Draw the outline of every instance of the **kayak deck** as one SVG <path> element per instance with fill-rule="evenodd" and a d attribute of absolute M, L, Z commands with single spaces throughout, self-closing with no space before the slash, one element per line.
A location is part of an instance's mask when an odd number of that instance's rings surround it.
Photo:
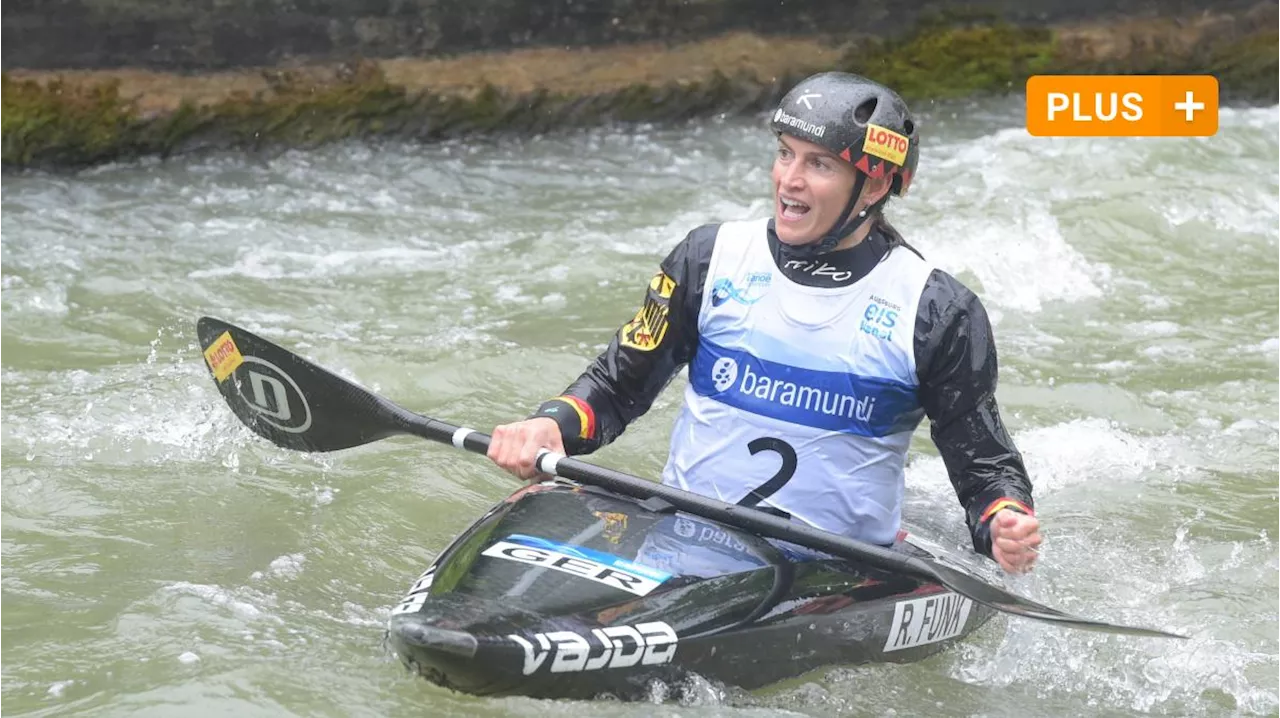
<path fill-rule="evenodd" d="M 552 698 L 590 698 L 605 694 L 626 698 L 644 696 L 650 680 L 674 681 L 689 673 L 747 689 L 762 687 L 827 665 L 920 660 L 967 636 L 990 619 L 994 611 L 933 583 L 854 564 L 673 511 L 655 511 L 631 499 L 581 487 L 544 483 L 521 490 L 494 508 L 459 536 L 422 575 L 388 620 L 387 643 L 401 661 L 433 683 L 475 695 L 521 695 Z M 921 556 L 931 555 L 905 541 L 894 549 Z"/>

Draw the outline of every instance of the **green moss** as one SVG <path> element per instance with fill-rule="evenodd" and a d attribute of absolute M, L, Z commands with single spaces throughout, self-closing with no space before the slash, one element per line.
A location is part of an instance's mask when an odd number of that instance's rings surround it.
<path fill-rule="evenodd" d="M 180 147 L 185 138 L 197 135 L 208 127 L 211 120 L 207 113 L 189 102 L 183 102 L 175 112 L 165 117 L 159 118 L 153 123 L 152 130 L 156 153 L 162 156 L 168 156 Z"/>
<path fill-rule="evenodd" d="M 1086 56 L 1079 56 L 1073 49 L 1056 47 L 1053 61 L 1047 71 L 1055 73 L 1100 74 L 1209 74 L 1218 78 L 1222 102 L 1258 102 L 1273 103 L 1280 99 L 1276 81 L 1280 73 L 1280 33 L 1269 28 L 1241 37 L 1207 38 L 1189 47 L 1159 36 L 1142 38 L 1132 43 L 1133 48 L 1128 54 L 1099 61 Z"/>
<path fill-rule="evenodd" d="M 441 95 L 429 91 L 414 95 L 388 82 L 374 63 L 364 63 L 337 81 L 317 81 L 297 72 L 274 72 L 267 77 L 271 91 L 255 95 L 237 93 L 215 104 L 202 106 L 184 103 L 172 112 L 144 120 L 119 94 L 116 85 L 70 88 L 58 83 L 11 82 L 6 76 L 4 94 L 4 166 L 15 168 L 30 166 L 74 166 L 146 154 L 166 156 L 193 148 L 254 149 L 273 147 L 307 147 L 353 136 L 392 135 L 427 140 L 501 131 L 543 132 L 565 127 L 598 125 L 603 121 L 641 122 L 678 120 L 720 112 L 761 110 L 776 100 L 777 88 L 748 77 L 730 77 L 717 71 L 702 81 L 658 85 L 637 83 L 612 92 L 586 96 L 557 93 L 542 89 L 526 94 L 511 94 L 487 84 L 469 95 Z"/>
<path fill-rule="evenodd" d="M 347 137 L 390 132 L 395 120 L 409 115 L 414 105 L 403 88 L 388 84 L 376 66 L 367 62 L 339 82 L 319 83 L 286 73 L 272 77 L 272 91 L 265 95 L 235 94 L 216 104 L 198 107 L 186 102 L 173 112 L 143 120 L 132 103 L 120 98 L 117 83 L 74 87 L 57 80 L 46 85 L 3 77 L 3 164 L 10 167 L 41 166 L 75 166 L 146 154 L 168 155 L 193 145 L 214 147 L 313 146 Z"/>
<path fill-rule="evenodd" d="M 58 79 L 44 85 L 32 81 L 17 81 L 4 74 L 0 78 L 0 132 L 3 136 L 3 160 L 5 164 L 25 165 L 38 158 L 56 163 L 87 163 L 111 159 L 121 145 L 129 143 L 139 124 L 136 109 L 120 97 L 117 83 L 85 87 L 69 85 Z"/>
<path fill-rule="evenodd" d="M 500 131 L 534 133 L 611 121 L 662 122 L 723 113 L 753 112 L 771 107 L 795 81 L 822 68 L 797 66 L 773 79 L 713 72 L 700 81 L 660 84 L 637 83 L 612 92 L 590 95 L 570 95 L 545 89 L 515 95 L 488 84 L 469 94 L 410 93 L 403 87 L 389 83 L 376 64 L 365 62 L 342 68 L 338 76 L 322 79 L 300 72 L 272 72 L 268 77 L 269 91 L 257 95 L 235 94 L 209 106 L 183 103 L 174 111 L 145 119 L 130 100 L 121 97 L 116 83 L 80 87 L 57 80 L 43 84 L 3 77 L 3 165 L 9 168 L 33 166 L 78 166 L 147 154 L 165 156 L 194 149 L 255 149 L 267 147 L 308 147 L 349 137 L 383 135 L 428 140 Z M 1277 101 L 1277 31 L 1269 28 L 1244 39 L 1202 44 L 1175 52 L 1157 40 L 1119 59 L 1099 61 L 1056 41 L 1048 29 L 1019 28 L 982 18 L 952 16 L 928 21 L 904 39 L 865 43 L 849 49 L 837 66 L 889 84 L 909 99 L 962 97 L 985 93 L 1020 92 L 1031 74 L 1064 72 L 1127 73 L 1210 72 L 1219 78 L 1224 98 Z"/>
<path fill-rule="evenodd" d="M 1002 23 L 971 26 L 948 26 L 939 21 L 922 24 L 913 34 L 897 40 L 865 43 L 847 50 L 841 62 L 841 69 L 860 74 L 893 87 L 907 99 L 942 99 L 986 93 L 1001 93 L 1020 90 L 1029 76 L 1049 70 L 1054 65 L 1054 45 L 1051 31 L 1041 28 L 1021 28 Z"/>
<path fill-rule="evenodd" d="M 362 63 L 336 82 L 322 83 L 291 73 L 280 73 L 271 77 L 272 92 L 264 96 L 235 96 L 201 110 L 203 125 L 217 125 L 224 128 L 240 145 L 259 146 L 278 144 L 290 146 L 312 146 L 357 135 L 372 134 L 375 125 L 385 131 L 389 119 L 404 114 L 412 104 L 403 88 L 389 84 L 378 67 L 372 63 Z"/>
<path fill-rule="evenodd" d="M 957 18 L 955 14 L 922 22 L 911 34 L 895 40 L 867 42 L 847 49 L 841 61 L 841 69 L 861 74 L 896 88 L 907 99 L 939 99 L 1022 91 L 1028 77 L 1037 74 L 1213 74 L 1218 78 L 1225 100 L 1277 101 L 1277 76 L 1280 71 L 1280 38 L 1275 30 L 1269 28 L 1237 41 L 1202 41 L 1189 48 L 1158 35 L 1134 44 L 1135 49 L 1125 55 L 1097 60 L 1062 45 L 1049 29 L 1017 27 L 981 17 Z"/>
<path fill-rule="evenodd" d="M 1275 103 L 1280 97 L 1280 88 L 1276 82 L 1280 73 L 1280 33 L 1272 28 L 1252 35 L 1239 42 L 1222 44 L 1211 51 L 1206 70 L 1218 78 L 1222 97 L 1228 100 L 1240 98 L 1258 102 Z"/>

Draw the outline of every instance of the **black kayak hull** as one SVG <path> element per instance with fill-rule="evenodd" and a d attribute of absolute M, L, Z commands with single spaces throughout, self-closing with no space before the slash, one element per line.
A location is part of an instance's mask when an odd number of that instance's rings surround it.
<path fill-rule="evenodd" d="M 691 673 L 750 691 L 826 666 L 875 662 L 912 662 L 930 656 L 979 629 L 995 612 L 938 585 L 773 542 L 727 526 L 591 488 L 548 483 L 519 490 L 462 533 L 421 576 L 388 620 L 387 645 L 406 666 L 434 683 L 473 695 L 518 695 L 543 698 L 645 698 L 653 681 L 674 682 Z M 923 556 L 931 555 L 903 540 L 894 549 Z"/>

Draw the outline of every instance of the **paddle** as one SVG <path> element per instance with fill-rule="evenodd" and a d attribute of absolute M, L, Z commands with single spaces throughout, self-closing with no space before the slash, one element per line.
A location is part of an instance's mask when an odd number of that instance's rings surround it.
<path fill-rule="evenodd" d="M 198 338 L 218 388 L 236 416 L 252 430 L 281 447 L 310 453 L 341 450 L 398 435 L 412 435 L 484 455 L 488 450 L 490 435 L 412 413 L 246 330 L 206 316 L 197 322 Z M 639 499 L 659 498 L 680 510 L 765 536 L 790 542 L 879 568 L 933 581 L 975 601 L 1010 614 L 1096 631 L 1152 637 L 1187 637 L 1153 629 L 1115 625 L 1071 615 L 1018 596 L 939 563 L 865 543 L 745 507 L 730 504 L 546 451 L 537 462 L 541 471 Z"/>

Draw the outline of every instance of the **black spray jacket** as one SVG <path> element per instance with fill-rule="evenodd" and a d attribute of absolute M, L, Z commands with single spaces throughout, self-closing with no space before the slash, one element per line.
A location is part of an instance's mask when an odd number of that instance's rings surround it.
<path fill-rule="evenodd" d="M 914 326 L 914 347 L 919 385 L 919 398 L 931 425 L 931 436 L 940 453 L 966 518 L 976 552 L 991 556 L 990 517 L 1001 508 L 1033 513 L 1032 489 L 1021 456 L 1001 421 L 996 400 L 997 351 L 989 319 L 978 297 L 949 274 L 935 269 L 925 284 Z M 648 411 L 653 401 L 698 350 L 698 318 L 718 224 L 696 228 L 668 254 L 660 266 L 668 281 L 656 276 L 635 319 L 623 326 L 609 345 L 561 395 L 541 405 L 535 415 L 551 417 L 559 422 L 568 454 L 587 454 L 616 439 L 634 419 Z M 863 242 L 852 248 L 809 258 L 792 257 L 769 225 L 769 241 L 778 269 L 795 282 L 816 286 L 844 286 L 865 277 L 889 251 L 915 251 L 882 219 Z"/>

